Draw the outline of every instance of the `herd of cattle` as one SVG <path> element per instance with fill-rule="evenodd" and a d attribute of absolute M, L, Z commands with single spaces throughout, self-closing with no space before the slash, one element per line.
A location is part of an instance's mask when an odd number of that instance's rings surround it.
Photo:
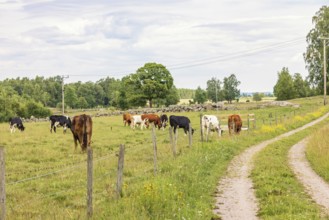
<path fill-rule="evenodd" d="M 60 115 L 53 115 L 49 117 L 51 123 L 50 132 L 56 132 L 56 128 L 60 126 L 63 127 L 63 133 L 66 133 L 67 128 L 69 128 L 73 135 L 75 146 L 76 149 L 78 140 L 83 151 L 90 147 L 92 132 L 92 128 L 93 124 L 90 116 L 82 113 L 82 115 L 74 116 L 71 121 L 71 117 Z M 168 117 L 165 113 L 160 116 L 156 114 L 152 114 L 132 115 L 128 113 L 123 113 L 123 120 L 124 126 L 130 126 L 133 130 L 137 125 L 141 129 L 148 128 L 150 124 L 154 124 L 155 127 L 165 129 L 168 123 L 173 129 L 175 134 L 177 128 L 183 128 L 186 135 L 190 130 L 192 135 L 195 129 L 191 128 L 191 123 L 189 118 L 185 116 L 179 116 L 171 115 Z M 207 135 L 210 131 L 217 132 L 220 137 L 222 132 L 218 118 L 213 115 L 202 115 L 201 121 L 202 133 Z M 238 133 L 241 131 L 242 121 L 239 115 L 234 114 L 228 117 L 228 128 L 230 135 L 231 132 Z M 16 117 L 9 120 L 11 133 L 15 132 L 16 127 L 17 128 L 22 131 L 26 130 L 20 117 Z"/>

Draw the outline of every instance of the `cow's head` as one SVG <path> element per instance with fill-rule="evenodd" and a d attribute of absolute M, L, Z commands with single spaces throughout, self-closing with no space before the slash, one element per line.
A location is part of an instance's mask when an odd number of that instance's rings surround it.
<path fill-rule="evenodd" d="M 17 126 L 19 130 L 24 131 L 25 130 L 25 126 L 24 128 L 23 124 L 20 124 Z"/>

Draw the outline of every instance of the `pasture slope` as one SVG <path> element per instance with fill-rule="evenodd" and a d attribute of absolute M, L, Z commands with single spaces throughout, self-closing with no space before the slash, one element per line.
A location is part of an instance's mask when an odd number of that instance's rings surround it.
<path fill-rule="evenodd" d="M 329 112 L 323 116 L 301 127 L 283 134 L 271 139 L 250 147 L 241 154 L 235 157 L 231 162 L 227 170 L 226 176 L 220 180 L 217 190 L 216 203 L 214 213 L 220 216 L 224 219 L 258 219 L 257 214 L 258 208 L 252 181 L 249 176 L 254 165 L 253 162 L 253 157 L 267 146 L 270 144 L 301 131 L 320 122 L 329 116 Z M 301 164 L 296 165 L 296 158 L 292 155 L 297 152 L 296 148 L 300 147 L 300 143 L 294 146 L 290 154 L 290 158 L 294 159 L 291 165 L 295 168 L 294 170 L 299 174 L 298 170 L 302 170 L 304 173 L 304 169 L 300 169 Z M 322 190 L 318 190 L 319 193 L 313 192 L 317 190 L 310 190 L 317 200 L 322 200 L 321 195 Z M 317 181 L 309 182 L 305 183 L 309 188 L 314 183 L 315 188 L 322 185 Z M 320 202 L 321 205 L 329 200 L 324 199 L 325 202 Z M 308 178 L 316 175 L 309 174 Z M 300 178 L 302 179 L 308 179 L 307 176 Z M 328 188 L 328 186 L 324 186 L 324 188 Z M 298 158 L 300 158 L 301 151 Z M 326 190 L 322 191 L 326 193 Z"/>
<path fill-rule="evenodd" d="M 318 175 L 311 167 L 305 155 L 305 151 L 306 145 L 308 139 L 306 138 L 296 144 L 290 149 L 289 154 L 289 161 L 292 168 L 298 179 L 303 185 L 313 200 L 323 208 L 323 212 L 329 215 L 329 184 L 323 180 L 323 178 Z"/>

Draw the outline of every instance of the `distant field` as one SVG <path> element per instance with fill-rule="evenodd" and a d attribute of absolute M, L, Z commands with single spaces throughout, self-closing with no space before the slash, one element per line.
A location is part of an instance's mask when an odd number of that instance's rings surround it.
<path fill-rule="evenodd" d="M 301 104 L 300 108 L 288 107 L 252 108 L 239 110 L 221 111 L 210 111 L 205 113 L 217 115 L 224 126 L 227 122 L 227 116 L 232 113 L 241 114 L 243 121 L 243 126 L 247 128 L 247 117 L 248 113 L 254 113 L 256 118 L 256 127 L 248 131 L 244 131 L 238 136 L 229 136 L 226 131 L 222 138 L 212 135 L 208 143 L 201 143 L 200 138 L 200 112 L 184 112 L 167 114 L 185 115 L 191 118 L 192 127 L 197 129 L 193 137 L 193 146 L 188 148 L 188 138 L 179 130 L 177 150 L 178 154 L 177 158 L 173 158 L 168 130 L 156 130 L 158 173 L 154 176 L 152 135 L 150 129 L 141 130 L 123 126 L 122 116 L 98 117 L 93 117 L 94 125 L 92 143 L 94 162 L 94 219 L 210 219 L 212 215 L 213 195 L 219 178 L 224 175 L 227 165 L 232 157 L 251 145 L 302 125 L 324 113 L 327 109 L 323 108 L 321 97 L 310 98 L 291 101 Z M 7 219 L 86 219 L 86 154 L 81 152 L 80 147 L 75 151 L 71 132 L 63 135 L 61 127 L 57 133 L 50 133 L 50 122 L 33 122 L 25 124 L 26 131 L 10 134 L 7 123 L 0 123 L 0 145 L 5 147 L 7 207 Z M 120 144 L 126 144 L 125 154 L 123 198 L 117 200 L 115 191 L 117 164 L 118 159 L 116 155 Z M 69 113 L 70 116 L 79 113 Z"/>

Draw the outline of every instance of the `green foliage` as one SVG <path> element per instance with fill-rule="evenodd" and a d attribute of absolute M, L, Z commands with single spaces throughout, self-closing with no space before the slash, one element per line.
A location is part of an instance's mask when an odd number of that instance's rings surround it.
<path fill-rule="evenodd" d="M 253 94 L 253 101 L 261 101 L 264 96 L 264 94 L 263 93 L 259 93 L 257 92 Z"/>
<path fill-rule="evenodd" d="M 277 100 L 287 100 L 292 99 L 295 97 L 295 93 L 293 79 L 289 72 L 288 68 L 284 67 L 283 67 L 281 71 L 281 72 L 278 73 L 278 79 L 276 84 L 274 87 L 274 94 L 277 98 Z"/>
<path fill-rule="evenodd" d="M 47 108 L 43 107 L 44 106 L 40 103 L 38 103 L 36 102 L 31 100 L 26 103 L 27 115 L 28 116 L 33 116 L 39 118 L 46 117 L 50 115 L 51 115 L 51 111 Z"/>
<path fill-rule="evenodd" d="M 221 101 L 224 100 L 224 93 L 222 89 L 221 88 L 221 81 L 213 77 L 209 80 L 207 82 L 207 95 L 208 99 L 209 99 L 213 102 Z"/>
<path fill-rule="evenodd" d="M 308 82 L 306 81 L 308 80 L 303 80 L 303 79 L 300 73 L 295 73 L 293 77 L 293 85 L 295 93 L 295 97 L 293 98 L 301 98 L 310 96 L 311 92 L 311 90 Z"/>
<path fill-rule="evenodd" d="M 234 74 L 232 74 L 228 77 L 224 77 L 224 96 L 225 100 L 226 100 L 230 103 L 235 99 L 240 96 L 240 90 L 237 88 L 240 83 L 240 80 L 239 82 Z"/>
<path fill-rule="evenodd" d="M 207 92 L 204 90 L 200 88 L 200 86 L 196 89 L 195 93 L 195 97 L 194 95 L 193 101 L 199 104 L 202 104 L 207 101 Z"/>
<path fill-rule="evenodd" d="M 137 88 L 141 91 L 143 95 L 149 102 L 151 109 L 152 107 L 152 102 L 154 99 L 161 98 L 159 99 L 165 98 L 168 92 L 172 89 L 173 85 L 173 79 L 170 73 L 162 64 L 152 63 L 146 63 L 145 65 L 137 70 L 136 74 L 133 74 L 132 77 L 133 83 L 135 83 Z"/>
<path fill-rule="evenodd" d="M 310 30 L 306 38 L 307 44 L 308 44 L 306 52 L 304 54 L 304 58 L 306 66 L 309 71 L 309 79 L 312 85 L 318 88 L 319 93 L 323 94 L 324 81 L 323 76 L 323 59 L 324 61 L 323 52 L 323 40 L 319 37 L 324 37 L 329 38 L 329 6 L 322 6 L 320 9 L 312 19 L 312 23 L 314 24 L 314 28 Z M 327 54 L 327 60 L 329 51 L 328 44 L 329 41 L 327 40 L 326 50 Z M 329 66 L 327 61 L 327 66 L 325 67 L 327 70 L 327 75 L 329 72 Z M 328 90 L 328 84 L 327 87 Z"/>
<path fill-rule="evenodd" d="M 313 95 L 314 93 L 310 87 L 308 82 L 302 78 L 301 74 L 297 73 L 294 74 L 294 76 L 291 76 L 288 69 L 289 68 L 283 67 L 281 71 L 281 72 L 278 73 L 278 79 L 276 84 L 274 87 L 274 94 L 277 98 L 277 100 L 290 100 L 288 99 L 307 97 Z"/>
<path fill-rule="evenodd" d="M 180 88 L 176 90 L 179 90 L 177 91 L 180 99 L 192 99 L 194 96 L 195 90 L 193 89 Z"/>

